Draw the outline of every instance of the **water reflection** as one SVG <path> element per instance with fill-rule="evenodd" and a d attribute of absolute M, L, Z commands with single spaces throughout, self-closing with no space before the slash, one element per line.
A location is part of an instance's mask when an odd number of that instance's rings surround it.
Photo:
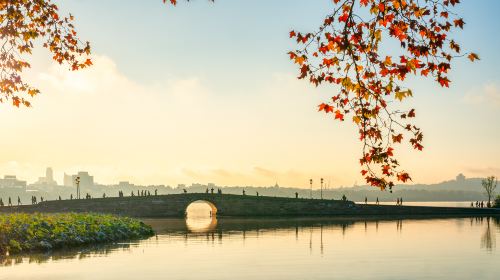
<path fill-rule="evenodd" d="M 188 216 L 186 219 L 186 226 L 188 231 L 194 233 L 199 233 L 212 232 L 216 230 L 217 226 L 217 218 L 215 217 L 194 217 Z"/>
<path fill-rule="evenodd" d="M 38 252 L 27 254 L 23 254 L 8 256 L 0 256 L 0 266 L 8 266 L 17 265 L 25 263 L 34 264 L 41 264 L 50 261 L 54 261 L 78 259 L 80 260 L 93 257 L 102 256 L 106 256 L 118 250 L 127 251 L 135 247 L 139 246 L 139 243 L 126 242 L 124 243 L 104 244 L 79 248 L 65 249 L 47 252 Z"/>
<path fill-rule="evenodd" d="M 500 218 L 486 217 L 455 219 L 418 219 L 396 220 L 323 218 L 317 219 L 302 218 L 242 219 L 230 218 L 218 219 L 214 217 L 188 217 L 184 219 L 145 219 L 144 222 L 152 226 L 156 232 L 158 236 L 143 241 L 127 242 L 66 250 L 61 250 L 48 253 L 38 253 L 0 257 L 0 266 L 12 266 L 22 264 L 38 264 L 55 261 L 80 260 L 108 256 L 118 252 L 137 251 L 133 249 L 158 246 L 164 240 L 176 240 L 180 238 L 188 245 L 203 243 L 214 244 L 222 244 L 225 240 L 229 242 L 240 241 L 244 243 L 246 239 L 260 239 L 271 242 L 285 236 L 291 236 L 296 244 L 303 244 L 307 246 L 310 255 L 319 253 L 321 256 L 335 249 L 335 242 L 332 242 L 332 236 L 340 236 L 348 242 L 369 244 L 363 239 L 368 236 L 379 236 L 396 233 L 406 238 L 412 237 L 417 238 L 431 226 L 442 234 L 446 235 L 448 228 L 442 225 L 453 223 L 457 226 L 455 230 L 469 231 L 468 235 L 478 231 L 474 238 L 478 248 L 492 253 L 496 247 L 496 236 L 500 230 Z M 406 226 L 403 234 L 403 222 Z M 447 232 L 455 234 L 452 230 Z M 364 238 L 360 233 L 364 234 Z"/>
<path fill-rule="evenodd" d="M 480 222 L 481 224 L 485 223 L 486 227 L 483 234 L 482 233 L 481 242 L 481 248 L 485 248 L 486 250 L 491 252 L 495 247 L 496 249 L 496 234 L 494 229 L 493 226 L 490 226 L 490 219 L 493 224 L 495 220 L 491 219 L 490 217 L 484 217 L 486 218 L 481 217 Z M 496 222 L 498 226 L 498 218 Z"/>

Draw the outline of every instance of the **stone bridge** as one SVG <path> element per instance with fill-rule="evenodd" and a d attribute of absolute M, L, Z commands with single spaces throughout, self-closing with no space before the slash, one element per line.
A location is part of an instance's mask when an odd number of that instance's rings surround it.
<path fill-rule="evenodd" d="M 457 208 L 445 207 L 388 206 L 376 205 L 366 205 L 356 204 L 350 201 L 294 198 L 222 194 L 190 193 L 188 194 L 177 194 L 140 197 L 105 198 L 53 201 L 47 201 L 34 205 L 0 207 L 0 213 L 23 212 L 27 213 L 42 212 L 48 213 L 65 212 L 88 212 L 107 213 L 135 217 L 183 217 L 188 206 L 192 203 L 198 201 L 206 202 L 212 207 L 212 212 L 218 216 L 250 217 L 269 216 L 288 216 L 292 217 L 307 216 L 387 216 L 401 217 L 412 216 L 463 216 L 500 215 L 500 209 Z"/>

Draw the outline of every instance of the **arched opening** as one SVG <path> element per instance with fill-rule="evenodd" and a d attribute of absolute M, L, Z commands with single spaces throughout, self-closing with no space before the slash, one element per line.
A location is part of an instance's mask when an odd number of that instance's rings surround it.
<path fill-rule="evenodd" d="M 216 206 L 212 203 L 208 201 L 202 200 L 198 200 L 190 203 L 187 207 L 185 213 L 186 213 L 186 217 L 191 218 L 200 218 L 215 217 L 217 212 L 217 210 Z"/>
<path fill-rule="evenodd" d="M 208 232 L 214 230 L 217 224 L 216 214 L 217 210 L 216 206 L 212 202 L 202 200 L 198 200 L 190 203 L 186 208 L 185 215 L 186 213 L 186 225 L 189 231 L 194 232 Z"/>

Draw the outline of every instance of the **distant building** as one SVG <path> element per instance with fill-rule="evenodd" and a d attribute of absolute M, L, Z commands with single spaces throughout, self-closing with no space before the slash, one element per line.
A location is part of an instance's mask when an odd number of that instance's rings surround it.
<path fill-rule="evenodd" d="M 129 181 L 121 181 L 118 183 L 118 187 L 122 188 L 126 188 L 135 187 L 135 185 L 130 183 Z"/>
<path fill-rule="evenodd" d="M 5 175 L 3 179 L 0 179 L 0 188 L 26 188 L 27 183 L 25 182 L 27 181 L 18 180 L 15 175 Z"/>
<path fill-rule="evenodd" d="M 63 184 L 65 186 L 71 187 L 73 186 L 73 182 L 72 175 L 67 175 L 69 174 L 64 173 Z"/>
<path fill-rule="evenodd" d="M 39 177 L 38 181 L 37 181 L 33 184 L 38 185 L 57 185 L 57 183 L 53 178 L 53 171 L 51 167 L 49 167 L 46 169 L 46 173 L 45 177 Z"/>
<path fill-rule="evenodd" d="M 77 173 L 79 174 L 73 175 L 69 175 L 65 173 L 64 174 L 64 186 L 72 187 L 76 187 L 76 178 L 80 176 L 80 187 L 87 187 L 94 186 L 94 180 L 93 176 L 90 176 L 88 172 L 84 171 L 81 171 Z"/>

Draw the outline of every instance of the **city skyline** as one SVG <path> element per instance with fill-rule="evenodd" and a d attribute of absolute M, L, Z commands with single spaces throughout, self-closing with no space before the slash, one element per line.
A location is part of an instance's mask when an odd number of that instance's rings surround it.
<path fill-rule="evenodd" d="M 95 179 L 91 172 L 83 170 L 79 170 L 75 172 L 70 172 L 62 171 L 62 176 L 60 181 L 53 175 L 54 171 L 52 167 L 46 167 L 45 171 L 46 177 L 40 177 L 36 180 L 27 178 L 20 177 L 13 173 L 5 174 L 0 173 L 0 180 L 4 180 L 21 182 L 22 187 L 31 186 L 60 186 L 75 187 L 75 178 L 80 177 L 80 186 L 114 186 L 124 184 L 134 186 L 168 186 L 174 188 L 196 186 L 203 185 L 207 186 L 232 187 L 279 187 L 280 185 L 278 181 L 271 183 L 260 185 L 243 184 L 227 185 L 222 185 L 208 181 L 204 182 L 196 181 L 171 184 L 168 182 L 158 182 L 151 184 L 141 184 L 126 178 L 119 181 L 103 183 Z M 368 186 L 363 182 L 356 182 L 351 185 L 332 185 L 330 180 L 318 177 L 308 179 L 304 185 L 281 185 L 281 187 L 290 188 L 297 188 L 310 189 L 312 180 L 314 191 L 320 188 L 327 189 L 335 189 L 348 187 Z M 452 181 L 463 182 L 467 179 L 482 179 L 482 177 L 471 177 L 465 176 L 462 172 L 457 175 L 446 179 L 442 181 L 429 184 L 439 184 Z M 424 185 L 426 184 L 410 183 L 409 185 Z M 369 187 L 375 189 L 377 188 Z M 398 185 L 402 186 L 403 184 Z"/>

